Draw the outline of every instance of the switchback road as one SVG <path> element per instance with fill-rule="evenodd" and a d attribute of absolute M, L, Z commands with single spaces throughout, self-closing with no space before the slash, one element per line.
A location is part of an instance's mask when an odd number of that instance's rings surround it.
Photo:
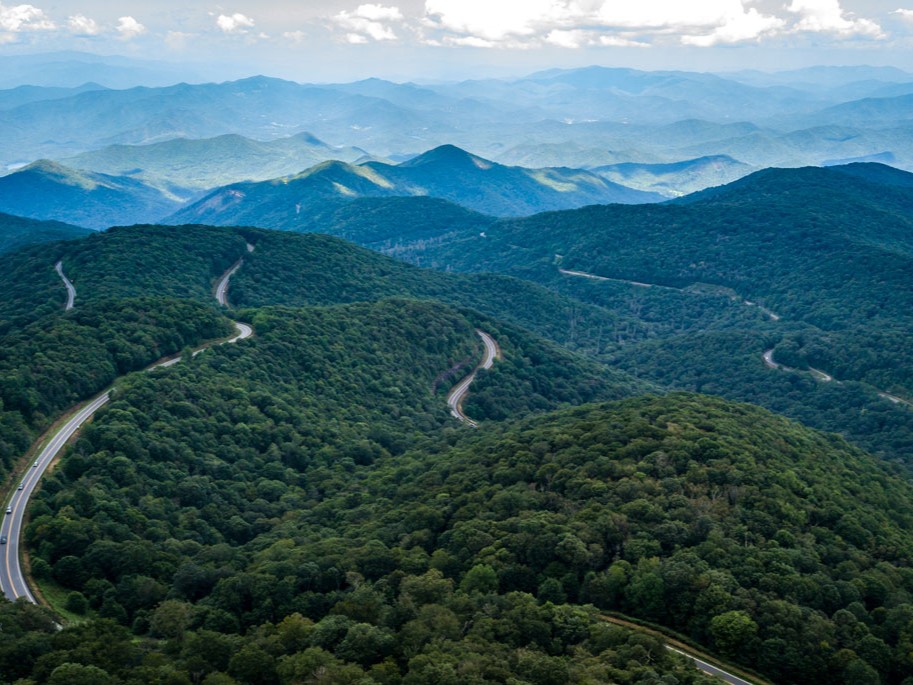
<path fill-rule="evenodd" d="M 465 415 L 462 410 L 462 404 L 477 373 L 481 369 L 490 369 L 493 365 L 495 360 L 500 357 L 500 350 L 493 337 L 480 330 L 475 331 L 483 341 L 485 348 L 484 356 L 480 364 L 468 375 L 453 387 L 447 397 L 447 403 L 453 416 L 471 427 L 477 427 L 477 423 Z"/>

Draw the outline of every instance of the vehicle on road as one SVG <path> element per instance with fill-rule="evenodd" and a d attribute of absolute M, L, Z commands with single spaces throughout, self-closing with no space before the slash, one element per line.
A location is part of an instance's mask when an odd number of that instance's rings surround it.
<path fill-rule="evenodd" d="M 12 508 L 13 507 L 9 506 L 6 511 L 7 514 L 11 514 L 12 512 Z"/>
<path fill-rule="evenodd" d="M 37 460 L 36 460 L 33 465 L 33 467 L 38 467 L 39 463 Z"/>
<path fill-rule="evenodd" d="M 6 544 L 7 542 L 7 536 L 0 536 L 0 544 Z"/>
<path fill-rule="evenodd" d="M 20 483 L 17 489 L 20 491 L 24 489 L 24 483 Z"/>

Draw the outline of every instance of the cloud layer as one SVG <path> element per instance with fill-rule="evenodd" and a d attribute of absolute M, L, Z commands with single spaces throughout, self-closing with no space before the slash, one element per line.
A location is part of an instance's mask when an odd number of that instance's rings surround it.
<path fill-rule="evenodd" d="M 237 0 L 231 11 L 207 13 L 189 8 L 168 25 L 162 13 L 145 15 L 146 4 L 124 2 L 122 18 L 102 20 L 85 11 L 59 15 L 32 4 L 5 4 L 0 0 L 0 44 L 45 41 L 51 36 L 131 41 L 142 37 L 145 42 L 180 49 L 208 37 L 216 44 L 236 39 L 250 46 L 269 39 L 279 44 L 305 45 L 328 37 L 352 45 L 402 42 L 413 45 L 511 49 L 615 47 L 619 48 L 684 47 L 695 48 L 764 43 L 821 45 L 865 41 L 869 44 L 912 33 L 913 9 L 883 10 L 880 16 L 857 16 L 840 4 L 851 0 L 579 0 L 420 0 L 411 0 L 407 10 L 382 1 L 357 4 L 357 0 L 325 0 L 333 9 L 305 9 L 299 19 L 286 0 L 267 0 L 256 5 L 249 0 Z M 137 16 L 125 14 L 131 6 Z"/>
<path fill-rule="evenodd" d="M 514 0 L 426 0 L 423 24 L 433 44 L 472 45 L 483 47 L 534 47 L 545 44 L 574 48 L 596 45 L 641 46 L 656 43 L 706 47 L 759 41 L 764 38 L 782 35 L 807 33 L 826 34 L 843 39 L 852 38 L 877 39 L 885 36 L 881 28 L 874 20 L 850 16 L 836 0 L 793 0 L 780 15 L 768 14 L 750 6 L 750 0 L 700 0 L 694 3 L 675 0 Z"/>

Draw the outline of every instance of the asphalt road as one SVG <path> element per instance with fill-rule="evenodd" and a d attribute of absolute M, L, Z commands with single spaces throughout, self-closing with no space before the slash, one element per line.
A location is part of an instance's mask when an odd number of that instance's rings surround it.
<path fill-rule="evenodd" d="M 37 603 L 26 582 L 20 562 L 20 551 L 24 519 L 27 504 L 37 487 L 42 476 L 75 433 L 110 399 L 110 389 L 74 411 L 72 417 L 56 431 L 20 481 L 22 488 L 15 491 L 8 505 L 12 513 L 5 513 L 0 528 L 0 536 L 7 536 L 7 543 L 0 546 L 0 589 L 5 597 L 13 601 L 22 596 L 32 603 Z M 253 336 L 253 329 L 246 324 L 235 322 L 236 335 L 220 344 L 234 343 Z M 181 360 L 177 357 L 156 363 L 148 367 L 147 371 L 172 366 Z M 192 352 L 196 355 L 208 348 L 208 346 Z"/>
<path fill-rule="evenodd" d="M 754 685 L 749 681 L 745 680 L 704 661 L 699 658 L 674 647 L 666 645 L 666 649 L 681 655 L 693 662 L 698 669 L 723 681 L 732 685 Z"/>
<path fill-rule="evenodd" d="M 228 307 L 227 292 L 231 276 L 243 265 L 243 259 L 240 259 L 222 276 L 217 285 L 215 291 L 215 297 L 219 304 L 222 306 Z"/>
<path fill-rule="evenodd" d="M 243 264 L 243 258 L 241 258 L 223 274 L 218 283 L 215 290 L 215 297 L 219 304 L 226 307 L 230 306 L 227 299 L 227 292 L 231 276 L 238 271 Z M 255 248 L 254 244 L 246 243 L 247 253 L 252 253 Z"/>
<path fill-rule="evenodd" d="M 66 287 L 68 295 L 65 309 L 69 310 L 73 309 L 76 295 L 76 290 L 73 284 L 66 276 L 63 271 L 62 265 L 62 261 L 58 261 L 55 266 L 55 269 L 63 281 Z"/>
<path fill-rule="evenodd" d="M 494 362 L 500 355 L 499 347 L 492 337 L 481 330 L 476 331 L 484 343 L 485 350 L 482 362 L 467 376 L 453 387 L 447 397 L 447 403 L 453 416 L 471 427 L 477 427 L 477 423 L 468 418 L 462 411 L 462 404 L 479 369 L 489 369 L 493 366 Z"/>

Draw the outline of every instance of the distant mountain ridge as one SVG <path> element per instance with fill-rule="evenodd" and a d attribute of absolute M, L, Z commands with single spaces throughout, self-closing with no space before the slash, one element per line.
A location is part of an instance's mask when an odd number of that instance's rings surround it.
<path fill-rule="evenodd" d="M 334 147 L 305 132 L 288 137 L 265 141 L 254 140 L 237 134 L 227 134 L 213 138 L 199 139 L 180 138 L 148 145 L 114 145 L 60 160 L 65 165 L 107 174 L 136 178 L 155 187 L 189 189 L 195 191 L 209 190 L 219 186 L 242 181 L 261 181 L 295 173 L 303 169 L 330 159 L 354 162 L 368 155 L 367 151 L 353 147 Z"/>
<path fill-rule="evenodd" d="M 72 239 L 83 237 L 94 232 L 89 229 L 54 221 L 41 221 L 0 213 L 0 254 L 13 251 L 30 244 Z"/>
<path fill-rule="evenodd" d="M 81 92 L 65 96 L 0 92 L 0 128 L 17 133 L 0 139 L 0 167 L 10 168 L 41 158 L 64 159 L 113 145 L 149 145 L 178 138 L 205 139 L 230 134 L 266 141 L 307 131 L 334 147 L 359 148 L 382 159 L 404 159 L 442 144 L 453 144 L 501 163 L 540 167 L 593 167 L 625 163 L 654 164 L 725 155 L 753 167 L 818 165 L 835 160 L 865 159 L 877 155 L 901 168 L 913 168 L 913 136 L 908 99 L 913 95 L 913 75 L 878 68 L 830 69 L 783 75 L 738 74 L 734 75 L 593 67 L 545 72 L 515 79 L 489 79 L 437 84 L 395 83 L 374 78 L 347 84 L 304 84 L 261 76 L 221 83 L 190 84 Z M 711 174 L 705 186 L 722 181 Z M 678 195 L 695 186 L 673 188 Z M 3 100 L 21 104 L 4 109 Z"/>
<path fill-rule="evenodd" d="M 234 184 L 216 190 L 166 219 L 167 223 L 207 223 L 217 225 L 255 225 L 274 228 L 292 228 L 316 206 L 369 197 L 427 196 L 448 200 L 469 209 L 493 215 L 518 216 L 591 204 L 655 202 L 664 199 L 659 195 L 634 190 L 612 183 L 586 171 L 560 168 L 530 169 L 502 166 L 451 145 L 444 145 L 398 165 L 371 162 L 356 166 L 337 161 L 325 162 L 295 176 L 259 183 Z"/>
<path fill-rule="evenodd" d="M 154 221 L 172 212 L 182 204 L 181 200 L 133 179 L 75 170 L 48 160 L 40 160 L 0 179 L 0 211 L 33 219 L 62 221 L 94 229 L 103 229 L 115 224 L 130 224 Z"/>

